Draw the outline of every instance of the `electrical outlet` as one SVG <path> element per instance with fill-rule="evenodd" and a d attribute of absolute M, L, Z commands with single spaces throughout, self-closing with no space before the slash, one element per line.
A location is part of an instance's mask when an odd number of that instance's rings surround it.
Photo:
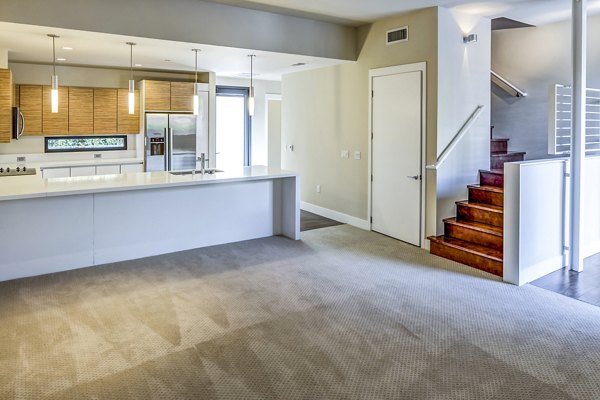
<path fill-rule="evenodd" d="M 289 149 L 292 153 L 294 150 L 294 145 L 292 144 L 290 146 L 289 144 Z"/>
<path fill-rule="evenodd" d="M 361 160 L 361 152 L 359 151 L 355 151 L 354 154 L 354 159 L 357 160 Z"/>
<path fill-rule="evenodd" d="M 347 150 L 341 150 L 341 158 L 348 159 L 349 157 L 349 151 Z"/>
<path fill-rule="evenodd" d="M 26 162 L 26 157 L 24 156 L 18 156 L 17 158 L 17 162 Z"/>
<path fill-rule="evenodd" d="M 94 153 L 94 158 L 97 159 L 98 159 L 102 158 L 102 154 L 98 153 L 96 153 L 95 155 Z"/>
<path fill-rule="evenodd" d="M 317 193 L 321 193 L 321 185 L 316 185 L 316 191 Z"/>

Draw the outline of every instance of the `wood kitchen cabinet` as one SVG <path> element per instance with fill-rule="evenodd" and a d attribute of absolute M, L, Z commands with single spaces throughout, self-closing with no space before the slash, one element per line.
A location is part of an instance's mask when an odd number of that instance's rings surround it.
<path fill-rule="evenodd" d="M 43 135 L 63 135 L 68 132 L 69 102 L 69 97 L 68 88 L 59 86 L 58 93 L 58 113 L 51 113 L 51 86 L 43 86 L 42 91 L 42 131 Z M 26 119 L 26 126 L 28 122 Z"/>
<path fill-rule="evenodd" d="M 0 69 L 0 143 L 9 143 L 12 136 L 12 117 L 13 93 L 12 74 L 9 69 Z"/>
<path fill-rule="evenodd" d="M 113 134 L 117 133 L 117 105 L 118 89 L 94 88 L 94 110 L 93 114 L 94 126 L 94 134 Z"/>
<path fill-rule="evenodd" d="M 68 133 L 71 135 L 90 135 L 94 133 L 94 88 L 74 87 L 68 87 L 69 94 Z"/>
<path fill-rule="evenodd" d="M 144 93 L 145 110 L 152 111 L 171 111 L 171 82 L 165 81 L 158 81 L 146 80 L 143 81 Z"/>
<path fill-rule="evenodd" d="M 118 89 L 118 101 L 117 114 L 118 120 L 117 122 L 118 134 L 135 134 L 140 133 L 140 100 L 139 91 L 135 89 L 135 105 L 134 114 L 129 114 L 128 97 L 128 89 Z"/>
<path fill-rule="evenodd" d="M 171 82 L 170 105 L 170 111 L 184 111 L 189 112 L 193 111 L 193 103 L 194 87 L 194 83 L 188 82 Z"/>
<path fill-rule="evenodd" d="M 24 135 L 36 135 L 38 136 L 43 135 L 42 130 L 42 86 L 38 85 L 19 85 L 20 98 L 19 105 L 24 117 L 25 123 Z"/>

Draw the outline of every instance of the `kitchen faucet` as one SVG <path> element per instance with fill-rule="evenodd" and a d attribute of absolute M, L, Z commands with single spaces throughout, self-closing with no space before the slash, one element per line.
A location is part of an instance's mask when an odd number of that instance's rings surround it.
<path fill-rule="evenodd" d="M 200 166 L 201 174 L 204 175 L 205 171 L 205 166 L 206 160 L 205 153 L 201 153 L 200 157 L 197 158 L 198 161 L 200 161 Z"/>

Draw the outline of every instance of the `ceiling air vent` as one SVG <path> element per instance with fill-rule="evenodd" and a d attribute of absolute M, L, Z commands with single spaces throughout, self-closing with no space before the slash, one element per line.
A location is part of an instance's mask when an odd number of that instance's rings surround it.
<path fill-rule="evenodd" d="M 404 26 L 406 27 L 403 27 L 387 31 L 386 34 L 386 44 L 388 45 L 408 41 L 408 26 Z"/>

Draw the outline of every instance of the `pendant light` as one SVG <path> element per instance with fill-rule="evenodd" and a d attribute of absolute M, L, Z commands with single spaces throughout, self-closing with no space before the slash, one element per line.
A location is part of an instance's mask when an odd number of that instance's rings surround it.
<path fill-rule="evenodd" d="M 250 57 L 250 86 L 249 91 L 248 106 L 248 110 L 250 117 L 254 116 L 255 106 L 254 90 L 253 83 L 253 60 L 256 55 L 252 54 L 247 56 Z"/>
<path fill-rule="evenodd" d="M 130 46 L 130 78 L 128 88 L 128 114 L 135 114 L 135 83 L 133 79 L 133 47 L 137 44 L 133 42 L 126 42 L 126 44 Z"/>
<path fill-rule="evenodd" d="M 58 77 L 56 74 L 56 64 L 55 43 L 55 39 L 60 37 L 55 34 L 47 34 L 48 37 L 52 38 L 53 58 L 53 74 L 51 80 L 51 113 L 58 113 L 58 104 L 59 100 L 58 91 Z"/>
<path fill-rule="evenodd" d="M 195 81 L 194 85 L 193 104 L 193 115 L 197 116 L 198 114 L 199 116 L 199 98 L 198 94 L 199 90 L 198 83 L 198 52 L 202 51 L 200 49 L 192 49 L 193 52 L 195 52 Z"/>

